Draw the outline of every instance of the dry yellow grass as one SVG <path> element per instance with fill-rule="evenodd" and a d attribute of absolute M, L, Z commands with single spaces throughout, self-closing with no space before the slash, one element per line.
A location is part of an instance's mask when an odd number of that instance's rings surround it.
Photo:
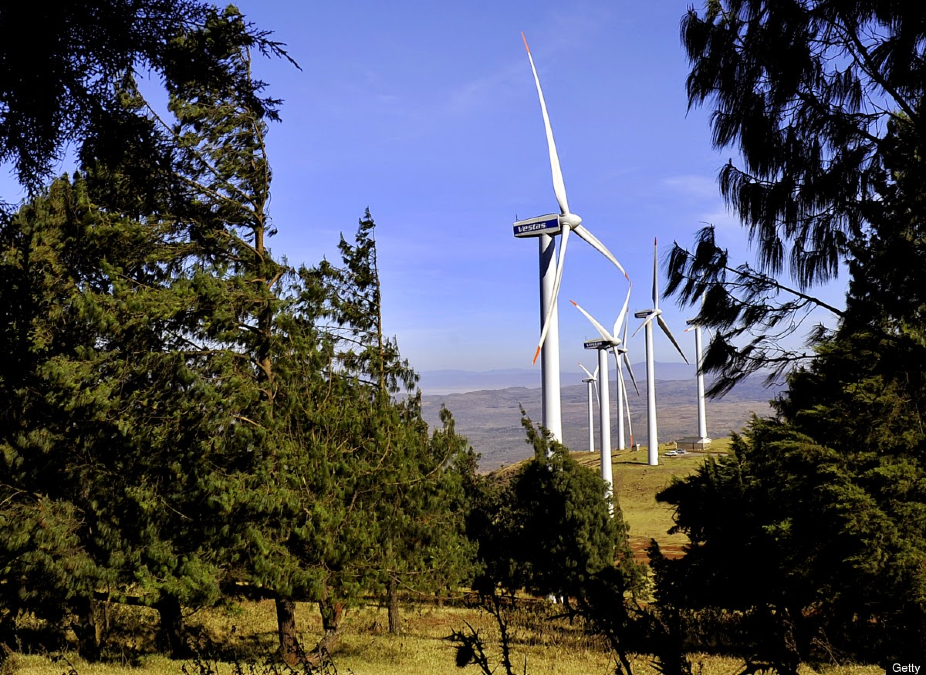
<path fill-rule="evenodd" d="M 422 605 L 405 609 L 405 633 L 396 637 L 382 633 L 387 619 L 384 610 L 370 607 L 347 614 L 344 636 L 335 655 L 336 669 L 340 675 L 441 675 L 457 672 L 463 675 L 478 675 L 479 669 L 473 666 L 458 670 L 454 665 L 454 649 L 444 638 L 454 629 L 460 629 L 468 622 L 486 637 L 493 663 L 498 663 L 496 630 L 490 617 L 471 609 Z M 559 633 L 544 633 L 542 617 L 537 617 L 538 623 L 521 622 L 514 630 L 513 660 L 517 672 L 523 672 L 525 659 L 529 675 L 606 675 L 614 672 L 614 661 L 602 646 L 587 638 L 568 641 Z M 242 603 L 240 612 L 204 611 L 190 617 L 189 626 L 205 628 L 216 636 L 223 635 L 231 642 L 250 643 L 254 641 L 264 646 L 264 653 L 270 653 L 275 645 L 273 605 L 271 601 Z M 120 663 L 89 664 L 70 654 L 68 660 L 79 675 L 178 675 L 185 663 L 154 655 L 143 657 L 131 667 Z M 16 673 L 23 675 L 66 675 L 71 667 L 63 661 L 53 662 L 48 657 L 16 655 Z M 732 658 L 694 654 L 692 658 L 695 673 L 702 675 L 734 675 L 742 669 L 742 662 Z M 312 606 L 300 603 L 298 610 L 299 625 L 307 630 L 303 637 L 307 645 L 318 636 L 319 622 Z M 884 671 L 876 666 L 843 666 L 824 670 L 822 675 L 875 675 Z M 638 655 L 632 659 L 635 675 L 657 675 L 648 656 Z M 229 663 L 214 664 L 216 675 L 231 675 L 233 666 Z M 801 669 L 802 675 L 815 675 L 816 671 L 806 666 Z"/>
<path fill-rule="evenodd" d="M 466 675 L 476 675 L 481 671 L 473 665 L 460 670 L 454 666 L 454 647 L 443 638 L 469 623 L 484 636 L 494 664 L 498 663 L 497 630 L 491 617 L 476 610 L 423 604 L 405 607 L 403 635 L 386 635 L 387 616 L 382 608 L 367 607 L 347 613 L 344 633 L 334 658 L 339 675 L 443 675 L 456 672 Z M 671 509 L 655 502 L 654 494 L 671 481 L 672 476 L 688 476 L 706 457 L 698 453 L 663 459 L 658 467 L 646 465 L 646 452 L 621 451 L 612 454 L 615 494 L 629 524 L 632 543 L 639 553 L 652 537 L 669 550 L 685 544 L 685 535 L 667 535 L 672 524 Z M 529 675 L 606 675 L 614 672 L 613 659 L 601 643 L 584 635 L 577 627 L 549 622 L 543 615 L 521 616 L 514 630 L 513 663 L 520 674 L 526 662 Z M 188 617 L 186 625 L 227 646 L 227 652 L 241 655 L 272 654 L 276 648 L 275 615 L 272 601 L 241 603 L 237 608 L 205 610 Z M 89 664 L 72 655 L 67 656 L 79 675 L 174 675 L 182 672 L 184 663 L 154 655 L 137 658 L 131 666 L 121 663 Z M 68 675 L 69 664 L 42 656 L 16 656 L 15 672 L 22 675 Z M 742 661 L 726 657 L 693 655 L 694 672 L 700 675 L 734 675 L 742 670 Z M 117 608 L 116 617 L 149 642 L 156 626 L 155 613 L 134 608 Z M 305 645 L 312 646 L 322 632 L 319 617 L 313 605 L 298 603 L 297 619 Z M 841 666 L 824 670 L 821 675 L 875 675 L 884 671 L 879 666 Z M 633 658 L 635 675 L 657 675 L 647 655 L 640 655 Z M 596 453 L 573 453 L 580 463 L 599 469 L 599 461 Z M 231 663 L 217 663 L 216 675 L 232 675 Z M 713 451 L 725 451 L 728 443 L 715 441 Z M 816 671 L 804 665 L 802 675 L 815 675 Z"/>

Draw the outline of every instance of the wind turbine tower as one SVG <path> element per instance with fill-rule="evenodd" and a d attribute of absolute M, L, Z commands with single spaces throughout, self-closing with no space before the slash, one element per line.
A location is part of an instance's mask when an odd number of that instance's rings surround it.
<path fill-rule="evenodd" d="M 641 328 L 645 328 L 647 387 L 647 430 L 648 464 L 652 466 L 658 465 L 658 437 L 656 407 L 655 378 L 655 366 L 653 346 L 653 324 L 655 320 L 687 363 L 687 358 L 670 331 L 662 316 L 662 312 L 658 306 L 658 250 L 656 238 L 654 240 L 654 259 L 652 292 L 653 308 L 635 313 L 635 318 L 644 319 L 643 324 L 635 330 L 634 337 Z"/>
<path fill-rule="evenodd" d="M 702 337 L 701 326 L 693 319 L 687 322 L 691 325 L 686 331 L 694 331 L 695 341 L 697 373 L 698 434 L 695 438 L 687 437 L 679 440 L 680 445 L 694 449 L 704 449 L 710 446 L 712 440 L 707 436 L 706 413 L 706 405 L 704 389 L 704 375 L 703 371 L 704 351 L 702 344 Z M 702 295 L 702 307 L 704 301 Z"/>
<path fill-rule="evenodd" d="M 613 516 L 613 484 L 611 454 L 610 401 L 608 374 L 608 351 L 612 347 L 605 339 L 584 342 L 584 348 L 597 350 L 598 356 L 598 371 L 601 375 L 601 382 L 599 388 L 599 401 L 600 447 L 601 476 L 607 486 L 607 495 L 610 499 L 610 510 Z"/>
<path fill-rule="evenodd" d="M 601 339 L 584 342 L 584 348 L 597 350 L 599 362 L 598 368 L 599 378 L 601 380 L 599 401 L 601 448 L 601 474 L 608 487 L 608 495 L 613 498 L 613 486 L 611 456 L 609 383 L 608 370 L 608 351 L 613 351 L 617 359 L 618 371 L 618 414 L 621 422 L 620 429 L 623 430 L 622 404 L 627 395 L 620 369 L 620 359 L 618 349 L 623 341 L 616 336 L 620 333 L 621 325 L 626 317 L 630 294 L 629 288 L 627 297 L 613 328 L 613 334 L 609 332 L 587 312 L 575 302 L 571 302 L 593 325 L 601 336 Z M 622 350 L 625 359 L 629 360 L 626 356 L 626 350 Z"/>
<path fill-rule="evenodd" d="M 542 383 L 542 422 L 557 441 L 562 441 L 562 430 L 557 300 L 561 282 L 569 233 L 573 231 L 612 262 L 627 277 L 626 272 L 609 250 L 589 231 L 583 226 L 581 217 L 570 211 L 563 178 L 548 113 L 536 68 L 525 37 L 521 34 L 530 62 L 542 112 L 551 167 L 554 192 L 560 209 L 560 214 L 549 214 L 514 223 L 514 237 L 539 237 L 541 302 L 541 333 L 533 362 L 541 355 Z M 562 235 L 557 261 L 553 237 L 558 234 Z"/>
<path fill-rule="evenodd" d="M 596 399 L 598 396 L 598 390 L 597 377 L 600 367 L 596 367 L 594 374 L 589 372 L 580 362 L 580 367 L 586 373 L 587 377 L 581 381 L 587 384 L 587 402 L 588 424 L 588 452 L 594 452 L 594 420 L 592 396 L 594 388 Z"/>
<path fill-rule="evenodd" d="M 707 436 L 704 384 L 703 365 L 703 356 L 701 326 L 696 324 L 694 328 L 697 371 L 698 420 L 698 434 L 699 438 L 702 443 L 708 441 Z"/>

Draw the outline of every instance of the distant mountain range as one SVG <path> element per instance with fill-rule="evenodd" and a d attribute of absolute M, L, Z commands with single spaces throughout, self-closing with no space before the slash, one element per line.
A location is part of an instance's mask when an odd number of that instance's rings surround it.
<path fill-rule="evenodd" d="M 419 386 L 424 394 L 437 394 L 460 393 L 484 390 L 494 390 L 515 387 L 540 388 L 541 384 L 541 372 L 539 364 L 533 369 L 503 369 L 484 371 L 446 370 L 434 370 L 421 372 Z M 682 363 L 669 363 L 656 361 L 656 380 L 681 380 L 695 377 L 695 366 Z M 579 372 L 561 372 L 561 386 L 580 384 L 586 374 Z M 641 362 L 631 366 L 638 381 L 645 380 L 645 364 Z"/>
<path fill-rule="evenodd" d="M 481 453 L 480 470 L 487 471 L 531 457 L 532 450 L 525 442 L 525 434 L 520 423 L 519 404 L 536 423 L 541 420 L 539 367 L 536 372 L 517 369 L 479 373 L 460 371 L 434 371 L 422 374 L 422 402 L 425 419 L 433 428 L 439 426 L 440 406 L 446 406 L 454 416 L 457 431 L 466 437 L 477 452 Z M 657 379 L 657 400 L 660 440 L 664 442 L 697 434 L 696 382 L 693 369 L 683 364 L 657 364 L 657 373 L 668 379 Z M 760 416 L 770 414 L 769 400 L 782 389 L 781 385 L 766 388 L 763 376 L 751 376 L 721 399 L 707 402 L 708 435 L 715 438 L 729 436 L 732 431 L 740 431 L 754 412 Z M 563 374 L 561 395 L 565 444 L 572 450 L 587 450 L 587 392 L 579 374 Z M 633 369 L 640 387 L 640 397 L 632 394 L 630 403 L 636 442 L 646 442 L 646 385 L 644 364 L 634 364 Z M 525 373 L 531 375 L 530 386 L 483 386 L 465 393 L 468 387 L 524 381 Z M 612 402 L 612 444 L 617 445 L 616 410 Z M 595 413 L 595 436 L 598 437 L 597 407 Z M 452 391 L 440 392 L 441 384 Z M 611 392 L 615 391 L 616 382 L 611 381 Z"/>

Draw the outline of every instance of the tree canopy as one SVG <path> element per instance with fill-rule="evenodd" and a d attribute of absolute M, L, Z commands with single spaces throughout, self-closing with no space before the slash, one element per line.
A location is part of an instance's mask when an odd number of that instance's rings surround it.
<path fill-rule="evenodd" d="M 791 333 L 813 308 L 824 307 L 840 317 L 843 311 L 814 297 L 812 287 L 836 278 L 843 263 L 864 263 L 863 250 L 896 220 L 891 210 L 905 166 L 915 156 L 898 150 L 904 144 L 922 147 L 922 104 L 926 88 L 926 10 L 915 4 L 877 1 L 848 3 L 813 0 L 770 2 L 763 0 L 712 0 L 701 13 L 691 8 L 682 21 L 682 40 L 691 65 L 687 88 L 690 106 L 711 105 L 714 146 L 738 151 L 719 173 L 721 194 L 740 219 L 758 255 L 755 266 L 734 263 L 715 242 L 711 228 L 705 228 L 691 252 L 677 245 L 669 262 L 670 282 L 666 293 L 676 293 L 682 303 L 698 300 L 706 293 L 699 321 L 719 329 L 706 360 L 706 368 L 720 372 L 717 393 L 743 375 L 768 366 L 786 368 L 805 354 L 783 348 L 779 339 Z M 853 266 L 853 279 L 871 271 Z"/>
<path fill-rule="evenodd" d="M 800 662 L 839 654 L 858 659 L 898 658 L 925 650 L 926 444 L 923 413 L 926 408 L 926 328 L 922 316 L 926 241 L 923 102 L 926 91 L 926 8 L 909 3 L 710 1 L 702 14 L 691 9 L 681 25 L 692 68 L 687 84 L 691 105 L 712 102 L 714 139 L 717 147 L 735 146 L 741 157 L 720 171 L 720 191 L 739 216 L 758 253 L 757 267 L 732 264 L 706 228 L 691 253 L 676 246 L 670 261 L 671 291 L 686 301 L 707 293 L 699 321 L 720 328 L 705 364 L 722 376 L 714 391 L 723 391 L 744 374 L 768 366 L 790 367 L 797 358 L 776 343 L 810 308 L 827 306 L 813 295 L 813 285 L 832 279 L 843 264 L 850 272 L 844 308 L 831 308 L 839 319 L 833 329 L 816 331 L 804 362 L 787 375 L 787 389 L 774 401 L 775 418 L 753 420 L 728 457 L 706 463 L 697 473 L 668 487 L 658 498 L 676 507 L 676 528 L 692 539 L 683 559 L 656 559 L 659 598 L 692 612 L 720 608 L 741 617 L 739 653 L 752 662 L 768 664 L 783 672 L 795 672 Z M 733 343 L 753 331 L 750 341 Z"/>
<path fill-rule="evenodd" d="M 235 91 L 253 98 L 251 106 L 272 109 L 272 101 L 259 99 L 260 83 L 223 68 L 218 62 L 233 48 L 247 48 L 285 57 L 282 45 L 270 39 L 269 31 L 260 30 L 243 20 L 223 23 L 214 21 L 220 13 L 212 4 L 194 0 L 140 0 L 129 2 L 112 2 L 104 0 L 81 0 L 56 6 L 33 3 L 4 3 L 0 10 L 0 112 L 0 162 L 12 162 L 20 182 L 32 192 L 40 188 L 67 143 L 79 146 L 85 137 L 104 134 L 115 118 L 123 114 L 115 87 L 128 75 L 138 71 L 155 73 L 169 90 L 195 81 L 217 90 Z M 28 48 L 20 39 L 28 29 Z M 209 32 L 196 31 L 210 24 Z"/>

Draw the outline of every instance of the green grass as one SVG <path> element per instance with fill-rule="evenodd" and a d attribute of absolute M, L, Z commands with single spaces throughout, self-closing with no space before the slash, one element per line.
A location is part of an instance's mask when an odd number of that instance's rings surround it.
<path fill-rule="evenodd" d="M 651 539 L 656 539 L 663 551 L 670 554 L 679 552 L 689 539 L 683 534 L 667 534 L 673 524 L 671 507 L 656 502 L 655 494 L 670 484 L 673 477 L 683 478 L 695 471 L 707 455 L 703 453 L 689 453 L 674 457 L 665 457 L 664 453 L 675 448 L 674 443 L 660 445 L 660 465 L 652 466 L 647 465 L 647 452 L 645 446 L 639 451 L 621 450 L 612 452 L 612 474 L 615 498 L 630 529 L 630 544 L 639 558 L 645 559 L 644 549 L 648 546 Z M 572 456 L 582 464 L 600 472 L 600 453 L 577 452 Z M 710 453 L 725 452 L 729 449 L 730 439 L 714 439 Z"/>
<path fill-rule="evenodd" d="M 386 615 L 383 609 L 368 607 L 348 613 L 343 637 L 334 658 L 339 675 L 442 675 L 450 673 L 478 675 L 479 671 L 474 665 L 460 670 L 454 666 L 454 649 L 444 638 L 454 629 L 462 629 L 466 620 L 485 636 L 493 664 L 498 662 L 495 627 L 488 616 L 471 609 L 417 605 L 404 608 L 404 634 L 397 636 L 385 635 Z M 526 658 L 528 675 L 606 675 L 614 672 L 611 658 L 602 646 L 562 621 L 557 629 L 542 615 L 519 616 L 514 629 L 513 662 L 521 674 Z M 253 644 L 264 645 L 263 654 L 269 654 L 275 646 L 274 608 L 271 601 L 242 603 L 239 614 L 214 610 L 198 612 L 188 619 L 188 626 L 204 628 L 217 636 L 227 630 L 230 641 L 249 650 Z M 78 675 L 179 675 L 185 663 L 156 655 L 144 656 L 130 666 L 120 663 L 88 664 L 72 654 L 67 656 Z M 17 656 L 13 672 L 20 675 L 68 675 L 69 665 L 61 661 L 54 663 L 46 656 Z M 736 659 L 716 656 L 692 655 L 693 670 L 700 675 L 734 675 L 742 670 L 742 662 Z M 309 646 L 318 636 L 319 622 L 314 607 L 300 603 L 297 609 L 305 643 Z M 875 675 L 884 671 L 879 666 L 842 666 L 822 671 L 823 675 Z M 635 675 L 657 675 L 647 656 L 639 655 L 633 658 Z M 214 675 L 232 675 L 233 665 L 223 661 L 215 666 Z M 801 675 L 814 675 L 817 671 L 802 665 Z"/>
<path fill-rule="evenodd" d="M 490 617 L 475 610 L 422 604 L 404 607 L 404 634 L 393 636 L 383 633 L 387 623 L 385 611 L 373 606 L 347 613 L 343 638 L 334 658 L 339 675 L 443 675 L 456 672 L 462 675 L 475 675 L 480 672 L 474 665 L 461 670 L 454 667 L 454 649 L 444 638 L 454 629 L 461 629 L 467 621 L 485 637 L 493 663 L 498 663 L 497 632 Z M 613 662 L 602 645 L 565 621 L 550 622 L 546 613 L 528 611 L 517 616 L 514 625 L 513 663 L 520 674 L 526 661 L 529 675 L 589 675 L 613 673 Z M 224 635 L 232 646 L 248 654 L 258 644 L 262 654 L 271 654 L 276 645 L 273 601 L 242 603 L 238 612 L 211 610 L 196 613 L 186 621 L 192 629 L 201 628 L 216 636 Z M 183 672 L 184 663 L 155 655 L 143 656 L 130 666 L 122 663 L 88 664 L 74 655 L 67 656 L 78 675 L 176 675 Z M 62 660 L 54 664 L 48 657 L 15 655 L 14 673 L 21 675 L 67 675 L 70 666 Z M 733 675 L 742 669 L 742 661 L 727 657 L 692 655 L 694 671 L 700 675 Z M 311 645 L 318 638 L 320 625 L 314 607 L 300 603 L 296 610 L 305 645 Z M 877 666 L 843 666 L 823 671 L 824 675 L 875 675 L 884 671 Z M 635 675 L 657 675 L 647 656 L 640 655 L 633 658 Z M 214 666 L 214 675 L 232 675 L 233 664 L 221 662 Z M 802 675 L 813 675 L 817 671 L 805 666 L 801 668 Z"/>

